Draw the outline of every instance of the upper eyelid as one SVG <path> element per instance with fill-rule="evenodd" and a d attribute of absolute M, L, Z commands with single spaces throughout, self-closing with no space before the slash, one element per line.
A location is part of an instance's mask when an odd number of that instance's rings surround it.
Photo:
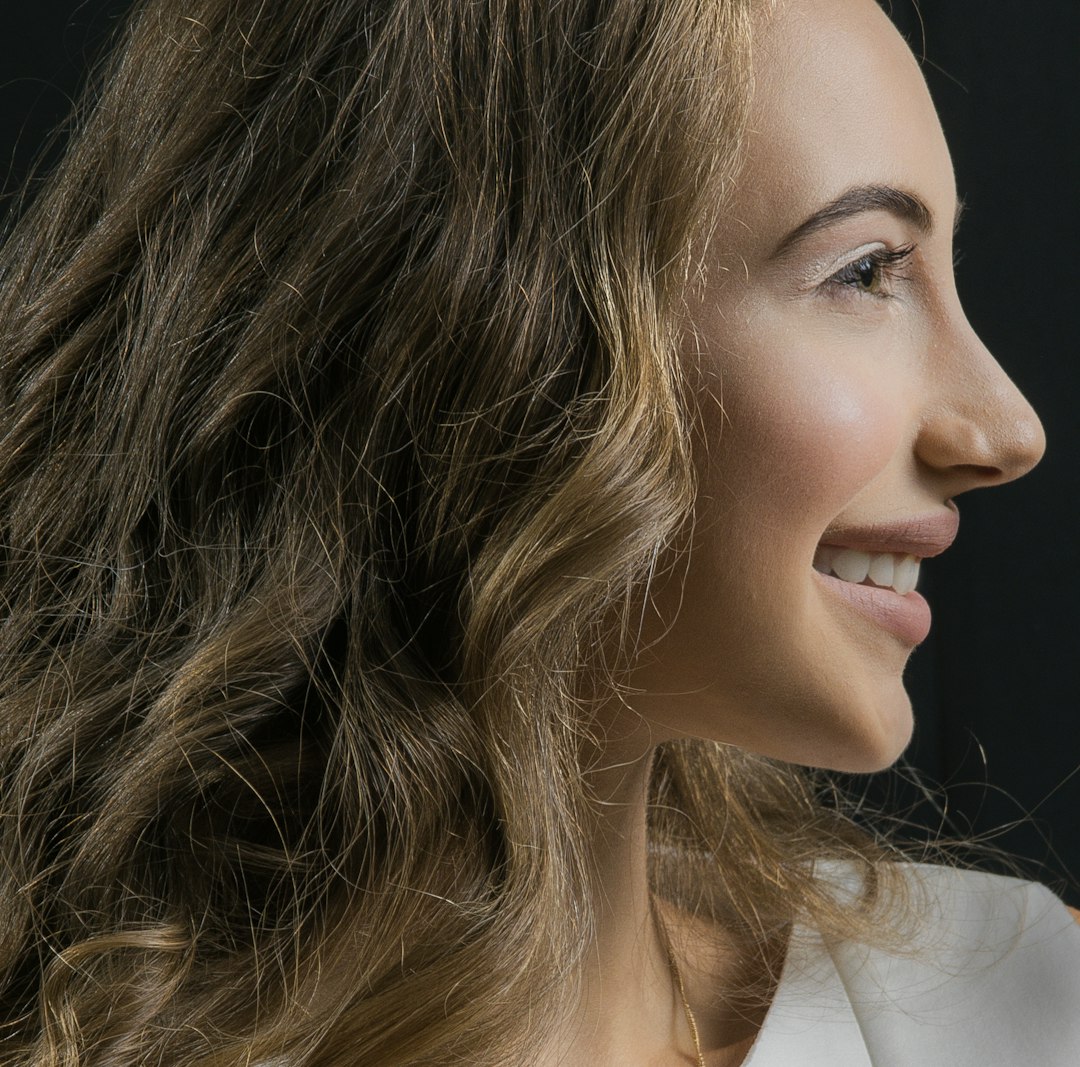
<path fill-rule="evenodd" d="M 917 243 L 911 242 L 894 247 L 885 246 L 874 248 L 856 255 L 844 261 L 830 276 L 834 276 L 850 267 L 867 259 L 871 259 L 883 268 L 893 267 L 908 262 L 918 249 Z"/>
<path fill-rule="evenodd" d="M 898 258 L 908 258 L 920 249 L 919 243 L 915 241 L 910 241 L 897 244 L 892 244 L 886 241 L 876 241 L 861 246 L 845 254 L 837 261 L 836 271 L 842 270 L 847 266 L 867 258 L 893 257 Z"/>

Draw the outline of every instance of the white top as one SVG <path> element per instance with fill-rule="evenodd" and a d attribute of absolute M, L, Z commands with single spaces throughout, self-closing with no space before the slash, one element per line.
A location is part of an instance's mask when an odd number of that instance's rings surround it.
<path fill-rule="evenodd" d="M 855 944 L 831 942 L 802 926 L 795 927 L 776 993 L 760 1032 L 743 1065 L 749 1067 L 1080 1067 L 1080 925 L 1047 888 L 1011 878 L 927 865 L 912 865 L 908 871 L 924 890 L 930 917 L 915 938 L 912 953 L 899 956 Z"/>

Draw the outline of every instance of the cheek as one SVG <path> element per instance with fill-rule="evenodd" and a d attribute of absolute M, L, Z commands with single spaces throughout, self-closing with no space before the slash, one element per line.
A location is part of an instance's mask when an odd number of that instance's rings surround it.
<path fill-rule="evenodd" d="M 774 318 L 767 333 L 735 333 L 728 315 L 725 353 L 697 353 L 699 432 L 694 443 L 699 489 L 692 545 L 654 584 L 641 629 L 645 650 L 630 679 L 637 709 L 658 727 L 710 737 L 797 762 L 829 763 L 846 746 L 862 752 L 881 731 L 867 709 L 878 704 L 882 670 L 876 649 L 851 646 L 823 605 L 810 563 L 822 534 L 838 517 L 874 516 L 893 495 L 888 484 L 906 458 L 918 387 L 904 346 L 861 337 L 815 337 L 811 329 L 777 329 Z M 890 700 L 898 672 L 889 666 Z"/>
<path fill-rule="evenodd" d="M 781 359 L 761 360 L 757 367 L 743 367 L 723 379 L 724 423 L 714 414 L 704 426 L 707 448 L 698 465 L 703 502 L 734 519 L 774 516 L 773 536 L 784 539 L 784 531 L 802 531 L 807 526 L 824 528 L 863 489 L 885 471 L 902 446 L 907 419 L 898 385 L 870 357 L 854 358 L 800 349 Z M 702 409 L 717 412 L 715 403 Z"/>

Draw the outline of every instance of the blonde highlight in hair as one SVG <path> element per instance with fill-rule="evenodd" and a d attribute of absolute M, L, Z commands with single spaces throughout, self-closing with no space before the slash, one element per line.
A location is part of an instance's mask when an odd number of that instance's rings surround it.
<path fill-rule="evenodd" d="M 63 161 L 7 236 L 0 259 L 0 591 L 0 760 L 3 776 L 0 887 L 0 1062 L 20 1066 L 527 1063 L 536 1036 L 559 1015 L 591 928 L 581 747 L 590 730 L 588 692 L 612 629 L 630 631 L 635 594 L 691 517 L 694 488 L 677 360 L 679 305 L 693 267 L 692 251 L 736 174 L 748 91 L 752 0 L 602 0 L 596 3 L 308 0 L 151 0 L 139 6 Z M 821 806 L 803 774 L 702 742 L 664 750 L 655 775 L 654 857 L 659 888 L 761 936 L 803 911 L 850 930 L 853 920 L 813 885 L 809 864 L 825 853 L 874 859 L 873 847 Z"/>

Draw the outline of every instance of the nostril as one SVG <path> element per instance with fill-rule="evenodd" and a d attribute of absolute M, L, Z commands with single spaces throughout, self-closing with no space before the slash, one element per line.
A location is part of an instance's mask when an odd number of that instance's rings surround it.
<path fill-rule="evenodd" d="M 986 425 L 962 412 L 952 411 L 927 420 L 921 427 L 916 443 L 916 453 L 921 461 L 940 472 L 961 479 L 964 488 L 957 487 L 956 492 L 1008 482 L 1022 475 L 1036 463 L 1041 453 L 1041 438 L 1037 421 L 1033 427 L 1021 420 L 1010 421 L 1000 420 Z"/>

